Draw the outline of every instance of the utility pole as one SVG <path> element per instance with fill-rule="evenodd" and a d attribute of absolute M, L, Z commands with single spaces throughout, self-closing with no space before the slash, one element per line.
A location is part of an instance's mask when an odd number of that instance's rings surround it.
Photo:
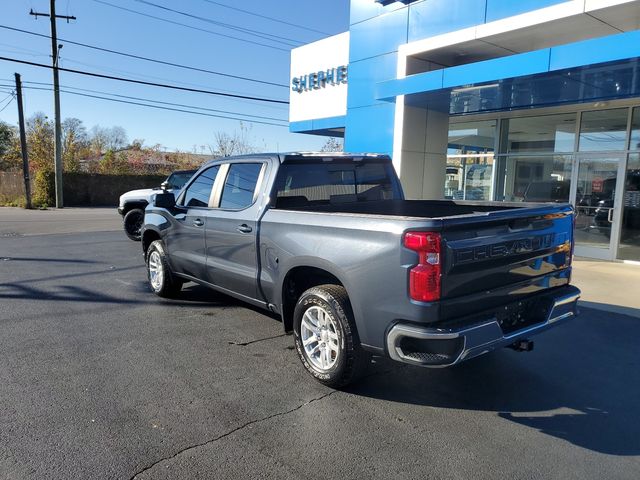
<path fill-rule="evenodd" d="M 62 153 L 62 141 L 60 103 L 59 80 L 58 62 L 59 58 L 59 49 L 63 47 L 57 43 L 56 21 L 58 17 L 67 20 L 76 20 L 76 16 L 70 16 L 56 15 L 55 10 L 55 0 L 50 0 L 50 13 L 41 13 L 32 11 L 28 12 L 37 19 L 40 16 L 50 17 L 51 35 L 53 74 L 54 104 L 55 124 L 55 145 L 54 149 L 55 163 L 55 182 L 56 208 L 63 208 L 63 176 Z"/>
<path fill-rule="evenodd" d="M 29 171 L 28 152 L 27 147 L 23 108 L 21 78 L 19 73 L 15 73 L 16 93 L 18 108 L 19 123 L 20 137 L 21 151 L 23 163 L 23 173 L 25 188 L 26 206 L 27 210 L 32 208 L 31 201 L 31 195 Z"/>

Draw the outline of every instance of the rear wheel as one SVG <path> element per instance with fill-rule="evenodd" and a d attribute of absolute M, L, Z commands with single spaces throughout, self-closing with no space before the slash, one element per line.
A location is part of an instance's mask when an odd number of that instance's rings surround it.
<path fill-rule="evenodd" d="M 346 291 L 343 286 L 327 284 L 311 288 L 304 292 L 298 301 L 294 313 L 294 334 L 296 349 L 301 360 L 308 372 L 323 384 L 336 388 L 342 387 L 357 380 L 364 374 L 371 358 L 370 354 L 361 348 L 350 303 Z"/>
<path fill-rule="evenodd" d="M 176 296 L 180 291 L 184 282 L 174 276 L 170 268 L 162 242 L 158 239 L 150 244 L 146 255 L 147 273 L 149 284 L 153 292 L 158 296 L 168 298 Z"/>
<path fill-rule="evenodd" d="M 141 241 L 141 229 L 143 225 L 144 219 L 144 210 L 135 208 L 129 211 L 124 217 L 124 229 L 127 236 L 132 240 L 137 241 Z"/>

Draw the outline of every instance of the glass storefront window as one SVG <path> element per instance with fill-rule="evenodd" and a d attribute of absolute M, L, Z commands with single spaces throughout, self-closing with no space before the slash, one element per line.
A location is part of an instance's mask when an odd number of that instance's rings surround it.
<path fill-rule="evenodd" d="M 450 123 L 448 137 L 448 154 L 454 154 L 461 155 L 473 153 L 484 153 L 493 152 L 495 147 L 496 128 L 497 120 L 491 120 L 489 121 L 483 121 L 456 123 Z"/>
<path fill-rule="evenodd" d="M 447 167 L 445 185 L 445 197 L 457 200 L 492 200 L 492 181 L 495 143 L 497 124 L 496 120 L 472 122 L 453 123 L 449 125 Z"/>
<path fill-rule="evenodd" d="M 573 152 L 575 143 L 576 113 L 551 115 L 532 117 L 514 118 L 508 120 L 507 153 L 531 153 L 554 152 Z"/>
<path fill-rule="evenodd" d="M 445 198 L 457 200 L 473 200 L 488 201 L 492 200 L 492 192 L 493 166 L 494 160 L 492 155 L 479 155 L 455 156 L 448 156 L 445 184 Z"/>
<path fill-rule="evenodd" d="M 541 202 L 569 202 L 572 155 L 545 155 L 543 156 L 513 156 L 507 157 L 505 162 L 506 170 L 504 184 L 504 201 Z"/>
<path fill-rule="evenodd" d="M 630 154 L 627 166 L 625 182 L 625 189 L 623 201 L 622 222 L 618 258 L 625 260 L 640 260 L 640 154 Z"/>
<path fill-rule="evenodd" d="M 628 108 L 614 109 L 585 112 L 583 112 L 580 130 L 579 147 L 579 151 L 583 152 L 596 151 L 612 151 L 625 150 L 626 146 L 626 135 L 628 116 Z"/>
<path fill-rule="evenodd" d="M 640 150 L 640 107 L 636 107 L 633 112 L 631 130 L 631 134 L 630 141 L 629 150 Z"/>

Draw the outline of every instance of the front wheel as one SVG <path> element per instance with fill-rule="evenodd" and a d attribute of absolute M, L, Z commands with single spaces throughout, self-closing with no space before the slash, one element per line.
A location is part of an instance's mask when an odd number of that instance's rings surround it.
<path fill-rule="evenodd" d="M 298 300 L 294 313 L 294 336 L 297 353 L 308 372 L 323 384 L 337 389 L 355 381 L 363 375 L 371 359 L 370 354 L 361 348 L 351 307 L 346 291 L 343 286 L 329 284 L 307 289 Z"/>
<path fill-rule="evenodd" d="M 147 274 L 149 284 L 153 292 L 160 297 L 169 298 L 176 296 L 180 291 L 184 283 L 174 276 L 170 268 L 163 244 L 160 240 L 155 240 L 149 247 L 146 254 Z"/>
<path fill-rule="evenodd" d="M 144 219 L 144 211 L 141 209 L 131 209 L 124 217 L 124 229 L 126 234 L 131 240 L 136 241 L 141 241 L 141 229 L 143 225 Z"/>

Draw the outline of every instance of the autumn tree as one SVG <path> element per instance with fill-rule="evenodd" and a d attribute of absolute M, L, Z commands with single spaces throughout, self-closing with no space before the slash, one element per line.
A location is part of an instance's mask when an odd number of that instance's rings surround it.
<path fill-rule="evenodd" d="M 80 170 L 80 159 L 89 155 L 90 151 L 87 131 L 81 120 L 76 118 L 67 118 L 62 123 L 63 167 L 66 172 L 76 172 Z"/>
<path fill-rule="evenodd" d="M 54 170 L 54 129 L 53 122 L 48 119 L 42 112 L 38 112 L 29 118 L 26 123 L 27 138 L 27 142 L 29 154 L 30 169 L 34 171 L 51 172 Z"/>
<path fill-rule="evenodd" d="M 18 131 L 16 128 L 4 122 L 0 122 L 0 170 L 5 171 L 9 171 L 18 170 L 21 165 L 21 151 Z"/>

